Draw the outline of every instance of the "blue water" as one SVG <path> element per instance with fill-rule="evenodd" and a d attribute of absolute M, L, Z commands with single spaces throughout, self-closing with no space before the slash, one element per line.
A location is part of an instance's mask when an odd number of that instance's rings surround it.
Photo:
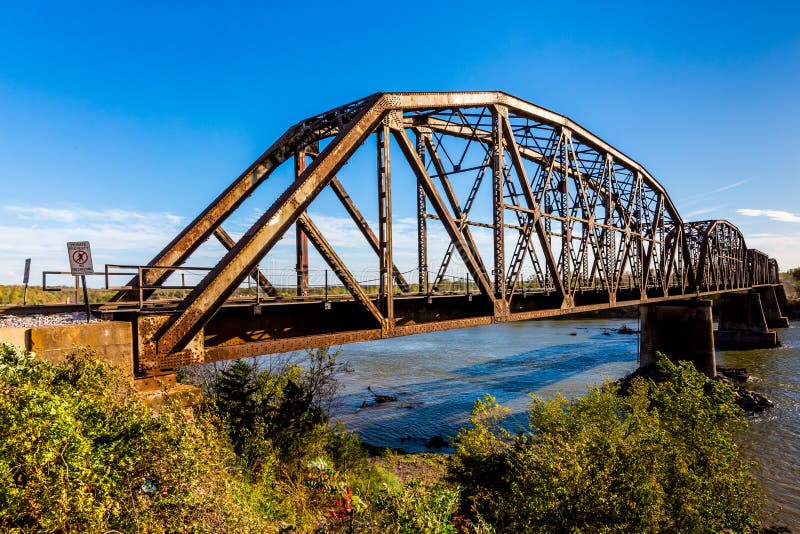
<path fill-rule="evenodd" d="M 399 448 L 411 452 L 426 450 L 425 441 L 438 434 L 448 440 L 466 424 L 474 401 L 488 392 L 511 409 L 510 426 L 525 424 L 525 412 L 531 392 L 547 398 L 560 394 L 571 397 L 582 394 L 593 384 L 622 377 L 637 368 L 638 336 L 615 333 L 624 324 L 638 330 L 636 320 L 589 319 L 564 321 L 547 320 L 502 324 L 347 345 L 342 347 L 341 360 L 348 362 L 351 371 L 342 376 L 342 391 L 334 410 L 334 418 L 372 445 Z M 757 462 L 754 472 L 769 496 L 766 510 L 772 517 L 770 523 L 800 527 L 800 379 L 800 327 L 779 331 L 783 348 L 753 351 L 717 351 L 718 364 L 745 367 L 755 376 L 749 388 L 762 392 L 777 403 L 775 408 L 752 421 L 749 429 L 740 439 L 744 455 Z M 361 407 L 374 401 L 368 386 L 376 393 L 396 396 L 398 401 Z"/>
<path fill-rule="evenodd" d="M 488 393 L 513 410 L 510 423 L 524 424 L 530 391 L 548 397 L 560 392 L 568 396 L 584 393 L 586 385 L 620 377 L 636 369 L 638 336 L 613 333 L 625 321 L 599 320 L 541 321 L 493 325 L 342 346 L 342 359 L 348 362 L 353 371 L 343 376 L 343 389 L 334 416 L 370 444 L 399 448 L 411 452 L 425 450 L 425 442 L 437 434 L 449 439 L 465 424 L 475 400 Z M 367 386 L 377 393 L 396 396 L 398 402 L 362 407 L 374 399 Z M 636 320 L 626 322 L 636 329 Z"/>

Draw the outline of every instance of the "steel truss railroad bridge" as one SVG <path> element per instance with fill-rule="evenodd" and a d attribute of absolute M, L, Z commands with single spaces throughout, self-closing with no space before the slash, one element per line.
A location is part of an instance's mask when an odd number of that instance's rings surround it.
<path fill-rule="evenodd" d="M 378 93 L 294 124 L 261 156 L 117 293 L 106 312 L 115 318 L 133 321 L 138 371 L 471 326 L 554 316 L 613 307 L 715 294 L 778 283 L 778 263 L 748 246 L 738 228 L 725 220 L 684 222 L 663 186 L 640 164 L 566 117 L 502 92 L 446 92 L 442 93 Z M 335 194 L 376 256 L 380 275 L 375 283 L 360 282 L 306 211 L 327 187 Z M 395 264 L 393 249 L 392 182 L 393 163 L 413 172 L 409 194 L 416 197 L 416 263 L 410 276 Z M 280 166 L 294 164 L 295 179 L 238 240 L 221 226 Z M 228 251 L 181 300 L 165 303 L 152 296 L 186 263 L 201 244 L 214 235 Z M 344 186 L 363 188 L 363 176 L 353 183 L 338 174 L 356 153 L 374 149 L 374 178 L 377 182 L 378 225 L 374 231 Z M 297 239 L 297 282 L 290 295 L 277 289 L 257 267 L 294 225 Z M 308 241 L 336 276 L 341 295 L 315 294 L 308 287 Z M 258 284 L 256 300 L 234 296 L 247 278 Z M 431 251 L 429 236 L 435 225 L 446 234 L 446 247 Z M 491 233 L 491 253 L 482 255 L 475 232 Z M 469 275 L 457 282 L 447 274 L 456 263 Z M 431 270 L 429 260 L 433 255 L 439 266 Z"/>

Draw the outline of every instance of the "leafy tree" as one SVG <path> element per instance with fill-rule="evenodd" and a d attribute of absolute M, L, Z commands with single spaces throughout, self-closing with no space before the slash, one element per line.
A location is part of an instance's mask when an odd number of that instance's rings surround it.
<path fill-rule="evenodd" d="M 463 514 L 490 523 L 500 531 L 524 532 L 606 531 L 611 532 L 717 532 L 727 529 L 744 533 L 758 525 L 758 511 L 763 498 L 745 463 L 740 458 L 732 435 L 747 425 L 742 413 L 733 400 L 733 389 L 721 382 L 709 382 L 687 362 L 676 365 L 663 358 L 657 363 L 665 379 L 659 383 L 636 378 L 625 396 L 619 394 L 618 385 L 608 383 L 571 402 L 561 397 L 548 401 L 532 396 L 528 428 L 512 436 L 500 426 L 506 411 L 489 395 L 476 403 L 471 419 L 471 427 L 458 433 L 451 478 L 463 487 L 461 506 Z"/>
<path fill-rule="evenodd" d="M 800 284 L 800 268 L 797 268 L 790 270 L 789 273 L 796 283 Z"/>
<path fill-rule="evenodd" d="M 216 405 L 222 418 L 226 422 L 235 451 L 240 454 L 244 445 L 243 441 L 248 430 L 252 428 L 255 417 L 254 409 L 255 405 L 253 395 L 257 389 L 255 382 L 255 366 L 251 366 L 241 360 L 237 360 L 230 368 L 222 370 L 219 374 L 216 386 Z"/>

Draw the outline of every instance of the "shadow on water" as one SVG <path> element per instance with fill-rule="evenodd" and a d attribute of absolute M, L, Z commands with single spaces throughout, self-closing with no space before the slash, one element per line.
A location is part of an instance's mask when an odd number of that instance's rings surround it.
<path fill-rule="evenodd" d="M 617 378 L 603 372 L 624 374 L 636 366 L 638 336 L 604 335 L 609 328 L 604 326 L 583 327 L 579 340 L 569 343 L 559 343 L 497 357 L 483 356 L 481 361 L 461 366 L 457 355 L 430 354 L 428 366 L 425 359 L 417 360 L 417 367 L 392 377 L 375 377 L 384 384 L 375 390 L 397 397 L 397 401 L 363 406 L 371 400 L 371 393 L 366 388 L 372 376 L 358 376 L 359 386 L 355 391 L 352 384 L 341 398 L 335 417 L 371 445 L 399 448 L 412 452 L 425 449 L 425 441 L 433 436 L 440 435 L 448 439 L 467 423 L 474 401 L 487 393 L 495 397 L 513 411 L 507 422 L 510 430 L 526 424 L 525 411 L 529 400 L 528 393 L 535 392 L 550 398 L 558 391 L 569 397 L 584 392 L 587 384 L 601 382 L 604 377 Z M 491 347 L 467 344 L 456 350 L 467 351 L 465 359 L 474 361 L 478 353 L 491 351 Z M 442 359 L 453 364 L 443 370 Z M 498 335 L 512 333 L 499 329 Z M 578 337 L 578 332 L 566 335 Z M 531 341 L 520 339 L 520 344 Z M 448 340 L 442 339 L 443 348 Z"/>

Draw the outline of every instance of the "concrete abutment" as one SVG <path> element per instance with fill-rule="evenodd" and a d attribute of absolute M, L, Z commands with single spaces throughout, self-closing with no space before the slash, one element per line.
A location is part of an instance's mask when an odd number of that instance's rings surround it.
<path fill-rule="evenodd" d="M 784 290 L 782 285 L 766 285 L 753 287 L 752 291 L 757 292 L 760 297 L 762 306 L 767 324 L 769 328 L 789 328 L 789 323 L 788 318 L 783 315 L 780 302 L 782 299 L 784 302 L 784 310 L 788 306 Z"/>
<path fill-rule="evenodd" d="M 98 358 L 123 371 L 132 381 L 134 388 L 142 395 L 144 402 L 152 408 L 157 409 L 170 399 L 187 408 L 199 403 L 202 397 L 202 392 L 194 386 L 177 383 L 174 372 L 165 372 L 143 378 L 134 378 L 134 342 L 131 321 L 101 321 L 99 322 L 12 328 L 0 328 L 0 343 L 8 343 L 35 353 L 38 358 L 54 362 L 64 361 L 67 356 L 82 347 L 88 347 L 94 350 Z"/>

